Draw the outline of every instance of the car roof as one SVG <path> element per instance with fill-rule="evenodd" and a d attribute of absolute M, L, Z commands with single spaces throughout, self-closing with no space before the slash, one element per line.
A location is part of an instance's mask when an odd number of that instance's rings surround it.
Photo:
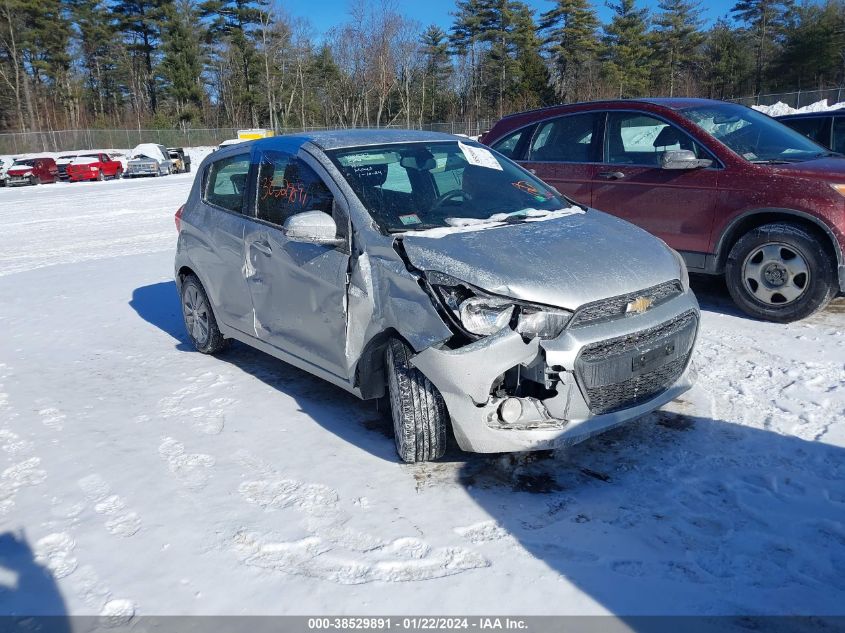
<path fill-rule="evenodd" d="M 258 147 L 270 149 L 282 144 L 289 146 L 291 140 L 300 140 L 302 144 L 309 142 L 324 150 L 329 150 L 350 147 L 411 142 L 470 140 L 466 138 L 443 133 L 404 129 L 364 128 L 326 130 L 264 138 L 253 141 Z"/>
<path fill-rule="evenodd" d="M 564 111 L 569 108 L 578 109 L 583 109 L 587 106 L 601 107 L 609 105 L 642 104 L 654 105 L 676 110 L 680 110 L 690 107 L 703 106 L 727 103 L 723 101 L 711 99 L 679 97 L 657 97 L 653 98 L 611 99 L 553 105 L 526 111 L 522 111 L 505 116 L 500 120 L 506 120 L 512 118 L 549 111 L 553 112 Z"/>

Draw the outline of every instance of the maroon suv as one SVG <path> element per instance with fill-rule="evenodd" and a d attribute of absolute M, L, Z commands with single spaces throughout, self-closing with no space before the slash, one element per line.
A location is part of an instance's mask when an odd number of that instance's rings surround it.
<path fill-rule="evenodd" d="M 725 275 L 732 298 L 748 314 L 782 323 L 800 319 L 825 306 L 839 291 L 845 291 L 845 159 L 763 114 L 741 105 L 702 99 L 650 99 L 607 101 L 558 106 L 508 116 L 497 123 L 481 140 L 527 167 L 572 199 L 631 221 L 658 236 L 682 254 L 691 272 Z"/>

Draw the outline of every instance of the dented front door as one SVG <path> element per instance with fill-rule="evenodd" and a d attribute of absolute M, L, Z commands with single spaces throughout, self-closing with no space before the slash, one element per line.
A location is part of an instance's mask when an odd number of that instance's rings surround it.
<path fill-rule="evenodd" d="M 258 178 L 253 220 L 248 221 L 245 236 L 246 259 L 244 272 L 253 302 L 255 336 L 265 342 L 342 378 L 346 378 L 345 346 L 346 340 L 346 295 L 348 248 L 300 242 L 288 239 L 283 228 L 285 220 L 296 213 L 315 210 L 332 213 L 332 192 L 312 168 L 295 155 L 276 151 L 262 153 L 258 161 Z"/>

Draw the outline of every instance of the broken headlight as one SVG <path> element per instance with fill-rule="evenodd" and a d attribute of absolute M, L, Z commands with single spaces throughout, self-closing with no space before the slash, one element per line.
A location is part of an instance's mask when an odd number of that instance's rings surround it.
<path fill-rule="evenodd" d="M 437 272 L 428 272 L 427 277 L 438 296 L 453 318 L 466 332 L 476 336 L 486 336 L 494 333 L 511 324 L 517 332 L 528 338 L 553 339 L 560 335 L 572 317 L 572 312 L 513 300 L 488 294 L 448 275 Z"/>

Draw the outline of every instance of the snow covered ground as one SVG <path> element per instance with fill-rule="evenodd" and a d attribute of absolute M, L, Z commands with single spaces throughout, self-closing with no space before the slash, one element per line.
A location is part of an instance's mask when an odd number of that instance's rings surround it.
<path fill-rule="evenodd" d="M 803 323 L 784 325 L 753 322 L 737 313 L 719 282 L 695 282 L 705 312 L 696 357 L 701 381 L 681 401 L 640 421 L 563 452 L 522 456 L 467 456 L 452 448 L 443 462 L 409 466 L 397 464 L 387 420 L 374 408 L 319 380 L 239 344 L 215 359 L 191 351 L 184 333 L 171 269 L 175 235 L 173 214 L 188 192 L 194 173 L 155 179 L 0 188 L 0 613 L 135 614 L 496 613 L 547 614 L 845 614 L 845 300 Z"/>

